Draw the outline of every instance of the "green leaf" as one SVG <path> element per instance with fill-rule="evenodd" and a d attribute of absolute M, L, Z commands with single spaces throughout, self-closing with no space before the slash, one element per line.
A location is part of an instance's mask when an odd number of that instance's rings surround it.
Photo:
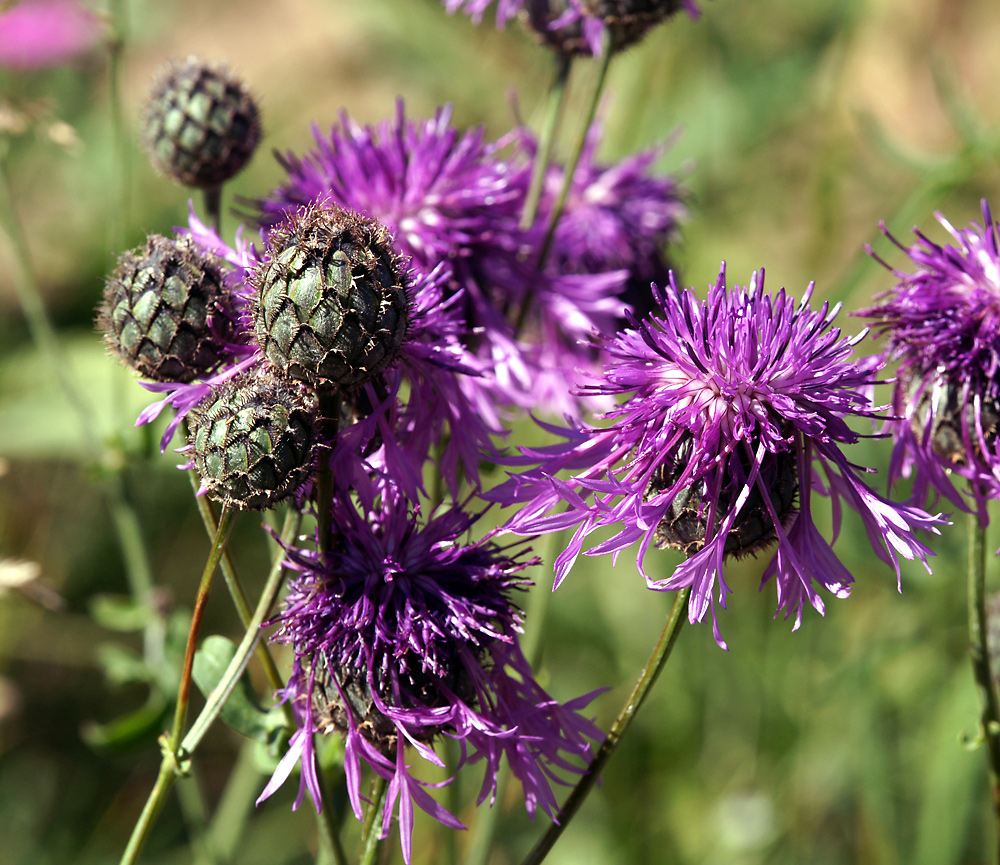
<path fill-rule="evenodd" d="M 114 684 L 120 686 L 136 682 L 149 683 L 154 679 L 153 674 L 145 660 L 135 654 L 131 649 L 116 643 L 106 643 L 97 647 L 97 660 L 107 679 Z"/>
<path fill-rule="evenodd" d="M 90 614 L 96 623 L 109 630 L 120 632 L 134 632 L 142 630 L 151 621 L 151 613 L 146 607 L 137 603 L 129 597 L 122 595 L 101 594 L 93 597 L 89 603 Z"/>
<path fill-rule="evenodd" d="M 166 698 L 157 690 L 152 690 L 145 704 L 138 709 L 104 724 L 93 722 L 84 722 L 81 726 L 81 736 L 88 745 L 96 750 L 109 751 L 122 751 L 136 744 L 145 742 L 162 731 L 169 708 Z"/>
<path fill-rule="evenodd" d="M 259 705 L 248 676 L 244 673 L 230 695 L 221 713 L 222 720 L 243 736 L 269 745 L 286 729 L 284 713 L 276 706 L 267 711 Z M 225 671 L 236 652 L 236 645 L 229 639 L 219 635 L 206 637 L 195 655 L 193 673 L 194 682 L 206 697 L 219 685 Z"/>

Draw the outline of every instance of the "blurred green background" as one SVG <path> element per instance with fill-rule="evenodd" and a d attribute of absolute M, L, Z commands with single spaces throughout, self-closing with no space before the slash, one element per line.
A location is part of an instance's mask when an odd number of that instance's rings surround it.
<path fill-rule="evenodd" d="M 158 430 L 136 431 L 131 421 L 151 397 L 106 356 L 92 325 L 93 309 L 119 251 L 186 222 L 186 194 L 148 169 L 138 147 L 137 120 L 149 81 L 163 61 L 192 53 L 229 62 L 259 95 L 266 127 L 263 147 L 226 195 L 259 196 L 283 177 L 268 151 L 308 149 L 312 122 L 327 129 L 341 108 L 363 123 L 390 117 L 399 95 L 414 118 L 450 101 L 458 127 L 485 124 L 491 138 L 508 131 L 516 114 L 537 122 L 549 59 L 517 25 L 502 32 L 445 13 L 438 0 L 188 0 L 166 4 L 130 2 L 122 81 L 128 159 L 114 146 L 108 58 L 101 49 L 65 68 L 28 74 L 0 71 L 0 120 L 7 119 L 13 199 L 57 336 L 106 447 L 89 447 L 46 359 L 33 345 L 15 287 L 19 272 L 10 246 L 0 237 L 0 557 L 38 563 L 41 589 L 0 591 L 0 863 L 116 863 L 159 767 L 157 708 L 125 669 L 142 639 L 110 599 L 129 590 L 106 493 L 119 477 L 138 513 L 153 565 L 158 609 L 165 618 L 189 608 L 208 545 L 175 456 L 157 454 Z M 720 618 L 731 652 L 716 648 L 709 625 L 687 628 L 662 679 L 577 820 L 548 859 L 554 863 L 701 863 L 715 865 L 874 863 L 989 863 L 993 841 L 984 755 L 963 744 L 976 731 L 978 707 L 966 653 L 963 518 L 936 540 L 933 577 L 918 566 L 904 568 L 902 595 L 849 514 L 836 549 L 857 577 L 850 600 L 830 600 L 825 619 L 808 609 L 800 632 L 773 616 L 773 588 L 755 591 L 766 557 L 730 567 L 731 607 Z M 766 266 L 769 284 L 799 294 L 816 279 L 816 296 L 859 308 L 892 282 L 862 250 L 869 241 L 896 266 L 905 261 L 877 232 L 881 219 L 904 241 L 914 223 L 944 241 L 932 214 L 938 208 L 958 227 L 979 219 L 979 198 L 1000 199 L 1000 10 L 994 0 L 705 0 L 700 22 L 680 16 L 613 64 L 603 110 L 607 130 L 601 153 L 609 161 L 678 134 L 659 167 L 680 174 L 692 211 L 673 256 L 685 282 L 703 290 L 726 259 L 731 280 L 744 285 L 753 269 Z M 583 560 L 550 602 L 540 679 L 560 700 L 610 685 L 591 710 L 607 728 L 656 639 L 671 599 L 646 592 L 629 555 L 613 570 L 606 559 Z M 200 862 L 198 809 L 214 812 L 239 750 L 238 737 L 220 726 L 195 757 L 195 776 L 166 807 L 142 861 L 151 863 Z M 316 830 L 307 807 L 293 814 L 290 783 L 240 827 L 232 862 L 277 864 L 313 862 Z M 518 862 L 547 822 L 529 823 L 513 790 L 503 803 L 493 864 Z M 260 585 L 269 555 L 254 516 L 243 516 L 231 547 L 252 591 Z M 442 862 L 447 846 L 435 823 L 418 815 L 413 862 Z M 207 631 L 239 636 L 238 622 L 221 588 L 210 602 Z M 460 817 L 472 824 L 479 775 L 474 767 L 462 778 Z M 886 468 L 889 444 L 871 441 L 854 460 Z M 125 729 L 102 726 L 145 706 L 154 722 Z M 593 69 L 579 63 L 572 98 L 578 105 Z M 265 779 L 249 765 L 245 787 L 255 796 Z M 395 836 L 383 849 L 384 861 L 401 861 Z M 114 191 L 130 177 L 126 209 Z M 229 213 L 223 233 L 231 237 L 239 220 Z M 850 333 L 863 325 L 844 316 L 840 324 Z"/>

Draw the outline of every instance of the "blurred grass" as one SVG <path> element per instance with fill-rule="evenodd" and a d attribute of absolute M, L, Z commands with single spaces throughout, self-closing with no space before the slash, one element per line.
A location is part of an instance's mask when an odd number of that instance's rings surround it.
<path fill-rule="evenodd" d="M 859 524 L 849 518 L 836 548 L 858 580 L 850 601 L 829 601 L 825 620 L 808 610 L 800 632 L 773 616 L 773 587 L 754 592 L 766 560 L 739 562 L 728 574 L 734 592 L 721 620 L 731 652 L 719 651 L 707 626 L 689 628 L 650 700 L 579 818 L 549 858 L 553 865 L 648 862 L 741 865 L 796 863 L 986 863 L 991 842 L 984 756 L 961 745 L 977 726 L 977 704 L 965 652 L 964 530 L 956 525 L 936 541 L 935 575 L 904 566 L 902 595 L 888 569 L 872 559 Z M 931 213 L 936 207 L 959 226 L 979 217 L 978 199 L 1000 191 L 997 126 L 1000 121 L 1000 15 L 993 0 L 815 0 L 706 0 L 700 22 L 680 17 L 615 63 L 604 108 L 606 158 L 616 158 L 683 130 L 661 167 L 683 174 L 692 215 L 674 255 L 685 282 L 703 288 L 726 259 L 732 281 L 744 284 L 757 266 L 797 295 L 815 278 L 817 296 L 863 307 L 890 279 L 862 250 L 884 218 L 901 239 L 914 222 L 941 240 Z M 110 687 L 96 665 L 96 648 L 107 641 L 139 647 L 132 635 L 103 632 L 86 614 L 94 595 L 126 591 L 123 567 L 94 478 L 109 468 L 88 455 L 42 360 L 30 345 L 13 289 L 11 252 L 0 243 L 0 453 L 0 555 L 32 559 L 67 600 L 65 612 L 46 612 L 18 594 L 0 595 L 0 819 L 3 863 L 116 862 L 155 773 L 159 754 L 152 738 L 123 753 L 95 753 L 82 744 L 80 728 L 142 705 L 142 689 Z M 452 101 L 458 125 L 484 124 L 493 138 L 510 128 L 514 110 L 535 119 L 548 73 L 546 58 L 515 25 L 501 33 L 445 14 L 438 0 L 298 0 L 156 4 L 134 1 L 125 75 L 126 116 L 135 121 L 153 71 L 167 58 L 194 52 L 229 61 L 261 96 L 266 146 L 226 194 L 259 195 L 281 180 L 268 148 L 301 151 L 311 143 L 310 123 L 327 128 L 342 108 L 364 123 L 390 116 L 400 95 L 414 117 Z M 115 165 L 104 62 L 98 54 L 73 68 L 20 76 L 0 72 L 0 96 L 17 106 L 44 103 L 41 122 L 13 141 L 10 157 L 17 201 L 46 297 L 86 399 L 96 408 L 113 453 L 128 455 L 127 485 L 143 518 L 166 605 L 187 605 L 208 546 L 174 459 L 154 454 L 157 434 L 132 429 L 132 417 L 150 397 L 107 359 L 90 323 L 104 275 L 114 263 Z M 647 593 L 627 554 L 618 564 L 584 558 L 552 601 L 544 641 L 543 681 L 561 700 L 610 684 L 592 710 L 607 727 L 657 636 L 670 599 Z M 310 863 L 314 828 L 308 813 L 290 811 L 290 784 L 255 814 L 236 858 L 240 863 Z M 127 245 L 186 221 L 186 194 L 145 167 L 133 134 L 134 183 Z M 220 729 L 197 758 L 198 780 L 211 806 L 218 799 L 238 742 Z M 192 862 L 183 815 L 172 802 L 156 828 L 145 862 Z M 493 863 L 516 862 L 538 835 L 511 796 Z M 253 517 L 245 517 L 233 545 L 248 580 L 260 579 L 267 556 Z M 414 861 L 439 861 L 435 826 L 418 816 Z M 233 634 L 236 618 L 222 597 L 211 600 L 209 628 Z M 51 140 L 51 120 L 69 123 L 79 143 L 64 148 Z M 886 467 L 886 443 L 869 443 L 859 461 Z M 474 770 L 461 780 L 467 802 L 478 790 Z M 583 74 L 570 98 L 584 94 Z"/>

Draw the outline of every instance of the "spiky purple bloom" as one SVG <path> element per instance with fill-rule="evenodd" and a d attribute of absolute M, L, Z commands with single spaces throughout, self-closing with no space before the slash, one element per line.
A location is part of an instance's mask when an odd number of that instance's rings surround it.
<path fill-rule="evenodd" d="M 449 297 L 456 295 L 465 324 L 464 344 L 476 360 L 482 375 L 462 380 L 462 391 L 492 425 L 497 417 L 497 404 L 580 414 L 580 407 L 569 397 L 565 382 L 574 380 L 576 367 L 593 365 L 593 352 L 579 344 L 618 322 L 625 306 L 620 298 L 628 274 L 620 269 L 609 272 L 577 269 L 567 273 L 551 266 L 539 274 L 536 264 L 542 233 L 537 225 L 523 230 L 519 224 L 530 177 L 531 164 L 518 151 L 504 157 L 503 149 L 528 142 L 516 134 L 490 144 L 481 129 L 460 134 L 451 124 L 451 109 L 443 108 L 427 121 L 407 119 L 400 102 L 395 119 L 365 128 L 344 115 L 327 136 L 316 131 L 317 149 L 302 158 L 287 154 L 280 159 L 290 179 L 257 204 L 259 223 L 268 227 L 302 205 L 326 199 L 374 217 L 390 230 L 401 253 L 410 256 L 414 271 L 425 274 L 438 267 Z M 520 333 L 515 324 L 530 297 L 530 309 Z"/>
<path fill-rule="evenodd" d="M 763 574 L 762 584 L 775 578 L 779 611 L 799 625 L 806 600 L 822 614 L 821 587 L 839 598 L 848 595 L 853 579 L 812 520 L 812 494 L 830 495 L 837 515 L 843 501 L 860 513 L 876 555 L 894 566 L 899 581 L 899 555 L 924 561 L 933 552 L 913 536 L 916 529 L 934 531 L 943 520 L 913 507 L 891 503 L 865 485 L 840 447 L 860 440 L 845 419 L 879 416 L 868 395 L 882 364 L 878 359 L 851 360 L 852 349 L 864 335 L 844 339 L 832 323 L 840 307 L 810 308 L 811 284 L 799 305 L 783 290 L 773 297 L 763 292 L 763 271 L 754 274 L 748 287 L 727 289 L 724 266 L 704 302 L 672 281 L 655 295 L 660 311 L 606 341 L 610 358 L 601 380 L 587 388 L 594 393 L 628 398 L 605 416 L 609 426 L 559 430 L 565 442 L 526 452 L 522 462 L 541 464 L 492 491 L 488 497 L 505 504 L 526 503 L 506 526 L 521 535 L 576 529 L 568 548 L 555 560 L 556 585 L 565 577 L 593 530 L 615 526 L 616 535 L 586 550 L 588 555 L 618 554 L 638 540 L 637 566 L 653 590 L 691 589 L 689 620 L 701 621 L 711 606 L 717 642 L 723 645 L 715 617 L 716 601 L 724 608 L 729 590 L 722 573 L 725 556 L 750 554 L 777 539 L 777 553 Z M 668 578 L 654 579 L 644 568 L 644 555 L 651 543 L 680 548 L 689 556 Z M 571 473 L 568 481 L 555 476 L 563 469 Z"/>
<path fill-rule="evenodd" d="M 607 14 L 622 13 L 621 7 L 628 7 L 630 3 L 614 2 L 610 3 L 592 0 L 497 0 L 496 21 L 497 27 L 501 29 L 523 9 L 533 20 L 537 19 L 553 32 L 577 27 L 590 54 L 597 56 L 601 54 Z M 644 13 L 663 6 L 662 16 L 666 16 L 683 7 L 692 18 L 699 18 L 700 10 L 695 0 L 645 0 L 645 2 L 630 4 L 640 7 Z M 479 24 L 486 11 L 495 0 L 443 0 L 449 14 L 462 11 L 470 15 L 474 23 Z"/>
<path fill-rule="evenodd" d="M 888 345 L 883 357 L 899 363 L 892 404 L 899 421 L 894 425 L 895 448 L 890 470 L 890 482 L 912 474 L 914 478 L 914 499 L 922 502 L 931 488 L 965 511 L 971 509 L 952 482 L 951 474 L 965 479 L 974 507 L 985 525 L 987 501 L 1000 495 L 1000 446 L 996 434 L 1000 418 L 1000 246 L 997 225 L 985 199 L 982 203 L 983 224 L 971 223 L 967 229 L 955 229 L 940 213 L 935 216 L 957 243 L 939 245 L 914 228 L 918 243 L 906 248 L 883 227 L 884 234 L 905 252 L 914 266 L 912 272 L 894 268 L 878 259 L 897 279 L 896 285 L 879 297 L 876 306 L 858 313 L 873 318 L 877 329 L 886 335 Z"/>
<path fill-rule="evenodd" d="M 381 822 L 383 838 L 397 809 L 404 859 L 409 863 L 414 804 L 450 828 L 464 827 L 426 792 L 427 783 L 412 777 L 406 755 L 415 753 L 436 766 L 444 765 L 431 746 L 440 735 L 457 739 L 462 747 L 461 765 L 482 760 L 484 775 L 479 802 L 495 796 L 497 774 L 503 757 L 524 787 L 526 807 L 532 815 L 538 807 L 554 817 L 556 802 L 550 783 L 566 771 L 581 771 L 579 761 L 589 754 L 588 738 L 599 738 L 600 731 L 577 713 L 594 695 L 559 704 L 536 683 L 518 644 L 522 616 L 510 594 L 527 584 L 519 572 L 530 563 L 489 541 L 466 543 L 463 538 L 476 518 L 454 508 L 423 522 L 417 508 L 364 486 L 357 506 L 348 495 L 337 495 L 333 512 L 334 547 L 327 555 L 291 549 L 288 564 L 300 574 L 291 584 L 273 640 L 290 644 L 295 654 L 294 671 L 284 692 L 299 716 L 301 728 L 260 799 L 270 796 L 300 760 L 303 772 L 296 808 L 307 789 L 319 809 L 313 738 L 316 734 L 345 733 L 345 771 L 350 802 L 358 820 L 362 819 L 361 763 L 389 783 Z"/>

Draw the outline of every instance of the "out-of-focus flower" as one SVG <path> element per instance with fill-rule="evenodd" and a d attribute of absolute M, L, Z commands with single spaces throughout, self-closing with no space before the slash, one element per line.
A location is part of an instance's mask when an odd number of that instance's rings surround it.
<path fill-rule="evenodd" d="M 479 802 L 496 795 L 497 774 L 503 757 L 523 786 L 527 810 L 533 815 L 538 806 L 554 817 L 557 803 L 549 783 L 565 771 L 579 771 L 589 751 L 588 738 L 599 738 L 600 731 L 577 713 L 593 695 L 560 705 L 536 683 L 518 644 L 522 615 L 509 596 L 526 583 L 518 574 L 529 563 L 489 541 L 467 544 L 462 539 L 476 518 L 452 508 L 424 522 L 416 509 L 391 494 L 391 488 L 359 485 L 357 503 L 347 494 L 336 495 L 332 512 L 334 545 L 328 555 L 291 549 L 287 561 L 300 574 L 292 583 L 273 639 L 293 646 L 296 664 L 283 696 L 291 701 L 302 726 L 260 799 L 270 796 L 301 760 L 302 778 L 296 808 L 307 790 L 320 808 L 313 737 L 336 733 L 346 735 L 345 771 L 350 802 L 358 819 L 362 819 L 361 762 L 388 783 L 381 823 L 384 836 L 397 809 L 404 860 L 410 860 L 414 804 L 450 828 L 463 826 L 425 791 L 428 784 L 411 776 L 407 754 L 418 754 L 433 765 L 444 765 L 431 746 L 441 734 L 461 741 L 462 765 L 482 760 L 484 775 Z"/>
<path fill-rule="evenodd" d="M 64 65 L 89 50 L 100 40 L 104 29 L 100 20 L 89 10 L 75 0 L 23 0 L 8 10 L 0 13 L 0 66 L 18 70 L 29 70 Z"/>
<path fill-rule="evenodd" d="M 541 464 L 491 491 L 487 498 L 506 504 L 526 503 L 506 526 L 521 535 L 575 529 L 570 545 L 556 560 L 557 585 L 565 577 L 592 531 L 615 526 L 619 533 L 587 550 L 588 555 L 619 554 L 638 540 L 637 566 L 651 588 L 664 591 L 690 587 L 689 620 L 700 621 L 712 607 L 716 639 L 723 646 L 715 615 L 716 601 L 724 607 L 729 587 L 722 576 L 725 557 L 753 554 L 776 540 L 778 549 L 761 582 L 775 577 L 779 612 L 794 616 L 798 628 L 806 600 L 822 614 L 824 606 L 818 587 L 844 598 L 853 579 L 812 520 L 812 494 L 830 494 L 837 514 L 842 501 L 859 511 L 876 554 L 899 571 L 898 555 L 925 561 L 931 550 L 914 536 L 915 529 L 933 531 L 944 521 L 913 507 L 891 503 L 864 484 L 841 448 L 861 438 L 846 424 L 847 417 L 872 418 L 879 414 L 868 395 L 882 362 L 875 359 L 851 361 L 852 350 L 863 335 L 845 340 L 832 324 L 839 308 L 813 310 L 808 303 L 812 285 L 798 306 L 783 290 L 773 297 L 763 292 L 763 272 L 755 273 L 748 288 L 726 288 L 724 267 L 704 302 L 672 281 L 655 295 L 661 311 L 607 341 L 608 362 L 603 378 L 586 389 L 599 395 L 629 395 L 625 402 L 607 413 L 608 427 L 555 428 L 567 441 L 526 453 L 521 462 Z M 653 579 L 642 562 L 650 544 L 681 549 L 689 557 L 667 578 Z M 564 469 L 572 474 L 567 481 L 555 476 Z"/>
<path fill-rule="evenodd" d="M 618 51 L 639 41 L 647 31 L 683 8 L 693 17 L 698 17 L 700 11 L 695 0 L 497 0 L 496 25 L 501 28 L 522 10 L 527 22 L 549 46 L 568 56 L 579 54 L 601 55 L 605 30 L 610 28 L 612 35 L 612 50 Z M 477 25 L 494 0 L 443 0 L 448 12 L 465 11 Z"/>
<path fill-rule="evenodd" d="M 259 111 L 255 100 L 243 83 L 222 64 L 208 62 L 191 55 L 182 62 L 171 61 L 162 71 L 153 85 L 144 111 L 142 137 L 146 151 L 154 167 L 172 180 L 185 186 L 207 189 L 217 188 L 241 171 L 253 155 L 261 134 Z"/>
<path fill-rule="evenodd" d="M 917 243 L 906 248 L 882 227 L 888 237 L 908 255 L 914 266 L 912 272 L 896 269 L 878 259 L 897 279 L 896 285 L 880 297 L 876 306 L 858 313 L 873 318 L 875 328 L 887 336 L 885 358 L 899 363 L 892 405 L 899 420 L 894 425 L 895 448 L 890 470 L 890 481 L 913 474 L 913 500 L 923 502 L 931 488 L 965 511 L 971 508 L 952 482 L 951 474 L 965 479 L 974 507 L 985 525 L 987 501 L 1000 495 L 1000 444 L 996 435 L 1000 417 L 1000 246 L 997 228 L 985 199 L 982 203 L 983 223 L 956 230 L 940 213 L 936 217 L 957 242 L 940 246 L 916 229 Z"/>

